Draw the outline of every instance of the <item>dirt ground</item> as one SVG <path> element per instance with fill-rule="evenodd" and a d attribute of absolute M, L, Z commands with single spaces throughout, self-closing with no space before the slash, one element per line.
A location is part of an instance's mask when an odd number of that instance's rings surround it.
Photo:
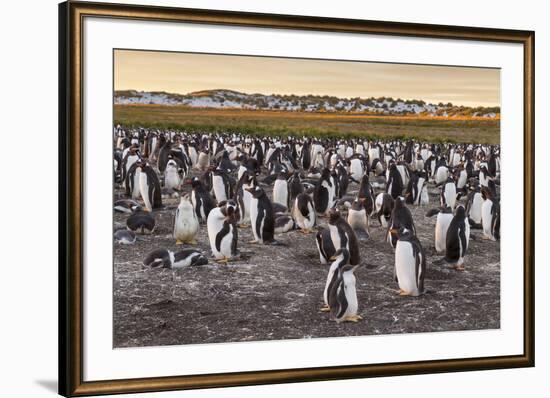
<path fill-rule="evenodd" d="M 436 217 L 425 217 L 426 210 L 438 206 L 438 190 L 430 187 L 430 206 L 410 206 L 416 225 L 418 236 L 427 254 L 426 294 L 419 297 L 401 297 L 394 292 L 398 287 L 393 278 L 394 251 L 384 239 L 384 229 L 371 219 L 371 239 L 360 243 L 361 263 L 365 265 L 356 272 L 359 313 L 364 319 L 360 322 L 339 324 L 329 320 L 329 314 L 320 311 L 323 291 L 329 266 L 320 264 L 314 234 L 307 235 L 294 231 L 276 236 L 285 246 L 267 246 L 247 243 L 253 238 L 250 228 L 239 229 L 238 249 L 243 253 L 243 259 L 222 266 L 212 261 L 207 265 L 177 270 L 145 269 L 141 264 L 148 251 L 159 248 L 178 250 L 188 246 L 176 246 L 171 234 L 172 221 L 179 199 L 163 200 L 167 208 L 154 212 L 157 226 L 153 235 L 139 235 L 135 245 L 115 245 L 114 272 L 114 347 L 130 347 L 348 336 L 485 329 L 500 328 L 500 243 L 480 239 L 481 230 L 472 230 L 472 238 L 465 263 L 466 272 L 458 272 L 445 265 L 432 265 L 433 261 L 442 257 L 434 249 L 434 229 Z M 198 248 L 211 255 L 205 224 L 197 236 Z M 125 226 L 126 215 L 114 213 L 115 229 Z M 357 191 L 358 185 L 351 184 L 348 194 Z M 121 189 L 115 189 L 115 198 L 122 194 Z M 326 225 L 326 219 L 320 219 L 319 225 Z"/>

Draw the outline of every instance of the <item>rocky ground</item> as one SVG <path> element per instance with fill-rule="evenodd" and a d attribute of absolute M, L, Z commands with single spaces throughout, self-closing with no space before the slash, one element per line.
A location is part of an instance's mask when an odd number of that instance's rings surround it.
<path fill-rule="evenodd" d="M 463 273 L 444 266 L 431 264 L 442 256 L 434 250 L 434 234 L 435 218 L 425 218 L 426 209 L 438 206 L 438 191 L 433 186 L 430 190 L 431 205 L 423 207 L 411 206 L 419 238 L 427 254 L 426 294 L 419 297 L 402 297 L 396 294 L 397 284 L 393 281 L 394 251 L 384 240 L 385 229 L 371 219 L 371 238 L 360 244 L 362 268 L 356 272 L 359 312 L 364 321 L 339 324 L 329 320 L 328 314 L 320 311 L 328 266 L 320 264 L 314 234 L 307 235 L 294 231 L 275 237 L 286 246 L 267 246 L 247 243 L 253 238 L 250 228 L 239 229 L 239 249 L 243 254 L 242 258 L 225 266 L 212 262 L 207 265 L 178 270 L 145 269 L 141 264 L 147 252 L 157 248 L 180 250 L 171 236 L 172 221 L 179 199 L 165 200 L 166 208 L 155 212 L 157 227 L 153 235 L 139 235 L 135 245 L 115 245 L 114 264 L 114 347 L 129 347 L 346 336 L 500 328 L 500 243 L 480 239 L 481 231 L 473 230 Z M 206 227 L 202 225 L 197 239 L 199 248 L 210 256 Z M 114 213 L 115 229 L 125 226 L 126 215 Z M 352 183 L 349 192 L 353 193 L 358 186 Z M 326 225 L 326 219 L 320 219 L 319 225 Z M 115 197 L 123 192 L 115 188 Z"/>

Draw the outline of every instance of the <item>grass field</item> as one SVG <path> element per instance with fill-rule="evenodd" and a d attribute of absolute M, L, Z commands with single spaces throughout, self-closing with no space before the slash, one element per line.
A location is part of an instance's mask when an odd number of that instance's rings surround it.
<path fill-rule="evenodd" d="M 498 144 L 500 140 L 500 118 L 493 119 L 457 117 L 452 118 L 413 116 L 382 116 L 358 114 L 330 113 L 314 113 L 279 111 L 262 111 L 231 109 L 212 109 L 157 105 L 114 105 L 114 122 L 121 125 L 161 128 L 175 128 L 202 131 L 237 131 L 245 133 L 263 135 L 308 135 L 322 137 L 327 135 L 338 136 L 346 138 L 360 136 L 379 139 L 402 138 L 412 138 L 433 142 L 471 142 L 487 144 Z"/>

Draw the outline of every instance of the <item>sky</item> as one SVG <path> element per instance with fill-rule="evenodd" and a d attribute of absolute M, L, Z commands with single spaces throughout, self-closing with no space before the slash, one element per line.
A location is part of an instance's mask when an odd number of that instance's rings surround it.
<path fill-rule="evenodd" d="M 405 99 L 417 99 L 432 103 L 451 102 L 456 105 L 475 106 L 500 106 L 500 70 L 483 68 L 377 63 L 246 56 L 183 53 L 127 50 L 115 50 L 114 60 L 115 90 L 162 91 L 181 94 L 210 89 L 228 89 L 250 94 L 255 93 L 268 94 L 327 95 L 345 98 L 391 97 Z"/>

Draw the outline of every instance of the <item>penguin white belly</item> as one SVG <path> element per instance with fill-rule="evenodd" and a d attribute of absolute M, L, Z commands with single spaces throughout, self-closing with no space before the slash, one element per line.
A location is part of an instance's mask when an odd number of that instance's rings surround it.
<path fill-rule="evenodd" d="M 419 205 L 421 201 L 422 191 L 422 190 L 424 186 L 424 181 L 425 181 L 423 177 L 420 177 L 417 183 L 417 195 L 415 199 L 414 197 L 414 202 L 412 202 L 416 205 Z"/>
<path fill-rule="evenodd" d="M 348 306 L 345 312 L 344 317 L 352 316 L 357 314 L 358 308 L 358 303 L 356 289 L 356 279 L 354 275 L 346 272 L 343 277 L 343 281 L 345 288 L 345 294 Z"/>
<path fill-rule="evenodd" d="M 453 182 L 445 185 L 445 189 L 444 194 L 446 202 L 447 205 L 454 209 L 456 202 L 456 187 Z"/>
<path fill-rule="evenodd" d="M 177 189 L 180 183 L 180 178 L 178 174 L 177 169 L 174 167 L 170 167 L 165 170 L 165 187 L 171 189 Z"/>
<path fill-rule="evenodd" d="M 361 161 L 358 159 L 352 159 L 350 167 L 350 173 L 352 178 L 356 181 L 360 181 L 362 177 L 363 173 L 363 169 L 361 165 Z"/>
<path fill-rule="evenodd" d="M 212 180 L 213 189 L 215 197 L 219 204 L 219 202 L 224 201 L 228 199 L 226 194 L 224 182 L 222 177 L 218 175 L 213 175 Z"/>
<path fill-rule="evenodd" d="M 448 176 L 448 171 L 447 167 L 442 166 L 437 169 L 436 176 L 435 180 L 436 184 L 441 184 L 447 180 Z"/>
<path fill-rule="evenodd" d="M 429 197 L 428 190 L 426 185 L 425 184 L 422 188 L 420 197 L 421 195 L 420 204 L 423 205 L 428 205 L 429 203 Z"/>
<path fill-rule="evenodd" d="M 347 221 L 350 226 L 354 229 L 363 229 L 367 230 L 367 222 L 366 211 L 364 210 L 359 211 L 351 209 L 350 209 L 348 213 Z"/>
<path fill-rule="evenodd" d="M 192 262 L 195 257 L 200 256 L 200 253 L 194 253 L 178 261 L 174 261 L 172 267 L 175 268 L 184 268 L 190 266 Z"/>
<path fill-rule="evenodd" d="M 152 206 L 151 199 L 150 201 L 148 190 L 149 192 L 149 187 L 147 181 L 147 177 L 146 173 L 140 173 L 139 178 L 139 187 L 141 196 L 147 210 L 151 212 L 152 210 Z"/>
<path fill-rule="evenodd" d="M 308 208 L 309 216 L 304 218 L 304 225 L 305 229 L 310 229 L 314 227 L 316 220 L 316 215 L 315 210 L 311 203 L 312 202 L 308 202 Z"/>
<path fill-rule="evenodd" d="M 485 200 L 482 206 L 481 210 L 482 218 L 482 222 L 483 232 L 484 236 L 492 240 L 496 240 L 495 239 L 492 234 L 492 230 L 491 226 L 492 222 L 492 217 L 491 210 L 493 204 L 491 200 Z"/>
<path fill-rule="evenodd" d="M 377 213 L 381 208 L 383 203 L 383 193 L 380 193 L 376 196 L 375 201 L 375 209 Z"/>
<path fill-rule="evenodd" d="M 274 184 L 273 193 L 273 201 L 274 203 L 278 203 L 284 206 L 288 206 L 288 185 L 286 181 L 277 179 Z"/>
<path fill-rule="evenodd" d="M 337 227 L 330 224 L 327 226 L 329 227 L 331 239 L 334 247 L 336 251 L 340 249 L 341 247 L 341 241 L 340 236 L 338 232 L 338 228 Z"/>
<path fill-rule="evenodd" d="M 460 173 L 459 178 L 457 182 L 457 187 L 458 189 L 462 189 L 466 184 L 467 180 L 467 172 L 464 170 L 463 169 Z"/>
<path fill-rule="evenodd" d="M 178 208 L 178 210 L 174 224 L 174 238 L 183 242 L 187 242 L 193 239 L 197 233 L 199 229 L 199 224 L 196 216 L 193 209 L 190 205 L 185 205 L 187 206 Z"/>
<path fill-rule="evenodd" d="M 248 223 L 250 220 L 250 213 L 252 194 L 244 189 L 243 194 L 243 198 L 242 196 L 243 201 L 244 209 L 241 209 L 241 223 Z"/>
<path fill-rule="evenodd" d="M 191 166 L 194 167 L 197 163 L 198 159 L 198 155 L 196 149 L 193 147 L 189 147 L 188 149 L 189 157 L 191 162 Z"/>
<path fill-rule="evenodd" d="M 400 174 L 402 179 L 403 185 L 405 187 L 407 186 L 409 181 L 409 177 L 405 169 L 405 166 L 403 165 L 397 165 L 397 168 Z M 391 192 L 390 190 L 389 192 Z"/>
<path fill-rule="evenodd" d="M 135 173 L 134 176 L 133 188 L 132 195 L 132 199 L 136 200 L 140 198 L 141 194 L 140 189 L 140 180 L 141 170 L 142 169 L 138 168 Z"/>
<path fill-rule="evenodd" d="M 234 233 L 232 224 L 231 226 L 230 224 L 230 229 L 228 233 L 223 237 L 221 241 L 220 248 L 221 253 L 224 257 L 229 258 L 232 256 L 232 249 L 233 233 Z"/>
<path fill-rule="evenodd" d="M 482 220 L 482 206 L 484 201 L 482 197 L 481 193 L 477 192 L 474 195 L 471 206 L 470 207 L 470 212 L 469 217 L 477 224 L 481 224 Z"/>
<path fill-rule="evenodd" d="M 351 158 L 349 157 L 353 156 L 353 148 L 352 148 L 348 146 L 346 149 L 345 156 L 347 158 Z"/>
<path fill-rule="evenodd" d="M 416 261 L 412 246 L 409 242 L 398 241 L 396 245 L 395 254 L 395 267 L 396 275 L 398 280 L 399 288 L 410 295 L 417 295 L 419 294 L 416 281 Z"/>
<path fill-rule="evenodd" d="M 452 213 L 439 213 L 437 217 L 435 231 L 435 246 L 437 253 L 445 251 L 446 247 L 446 238 L 448 229 L 453 217 Z"/>
<path fill-rule="evenodd" d="M 246 170 L 247 170 L 246 167 L 245 167 L 241 165 L 238 170 L 237 177 L 237 181 L 239 181 Z"/>

